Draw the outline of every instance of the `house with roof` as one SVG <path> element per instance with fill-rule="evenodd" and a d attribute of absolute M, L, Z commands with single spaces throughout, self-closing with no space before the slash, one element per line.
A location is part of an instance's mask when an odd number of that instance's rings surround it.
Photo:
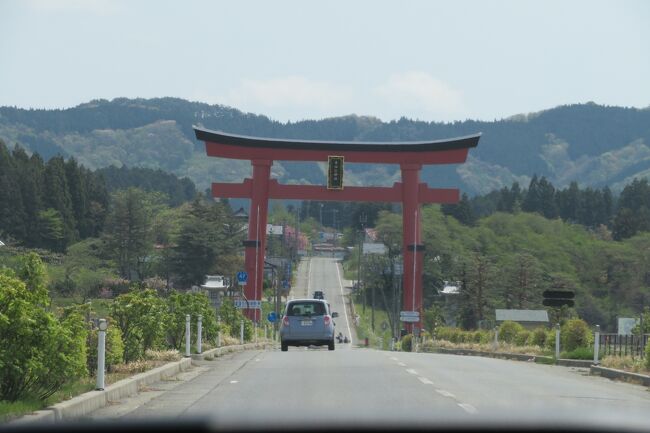
<path fill-rule="evenodd" d="M 513 309 L 496 309 L 495 312 L 497 325 L 499 325 L 505 321 L 512 321 L 520 324 L 527 329 L 533 329 L 539 327 L 547 327 L 549 324 L 548 312 L 545 310 L 535 310 Z"/>

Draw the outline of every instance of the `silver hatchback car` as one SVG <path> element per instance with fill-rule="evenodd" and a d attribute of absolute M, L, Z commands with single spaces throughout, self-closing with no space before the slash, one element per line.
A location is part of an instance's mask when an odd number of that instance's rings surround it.
<path fill-rule="evenodd" d="M 299 299 L 288 301 L 280 328 L 281 350 L 286 352 L 289 346 L 327 345 L 329 350 L 335 350 L 335 345 L 334 339 L 335 335 L 333 318 L 337 317 L 338 313 L 330 313 L 330 309 L 329 305 L 325 300 L 313 299 Z"/>

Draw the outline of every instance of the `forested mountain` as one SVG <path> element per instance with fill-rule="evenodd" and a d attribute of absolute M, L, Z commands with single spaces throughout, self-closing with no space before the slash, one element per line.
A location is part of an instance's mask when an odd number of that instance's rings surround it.
<path fill-rule="evenodd" d="M 450 123 L 423 122 L 404 119 L 388 122 L 354 115 L 328 119 L 281 123 L 263 116 L 244 113 L 232 108 L 171 98 L 149 99 L 118 98 L 111 101 L 97 100 L 64 110 L 29 110 L 12 107 L 0 107 L 0 136 L 10 147 L 17 142 L 31 151 L 38 151 L 46 160 L 58 154 L 75 157 L 79 163 L 93 169 L 114 165 L 139 166 L 170 171 L 181 177 L 188 176 L 203 190 L 213 181 L 238 181 L 251 171 L 247 161 L 226 161 L 206 157 L 202 143 L 195 140 L 192 129 L 193 124 L 227 132 L 274 137 L 343 140 L 374 140 L 381 141 L 439 139 L 483 132 L 479 146 L 471 151 L 468 163 L 457 166 L 427 167 L 422 178 L 434 187 L 457 186 L 471 195 L 510 186 L 515 181 L 527 186 L 534 174 L 543 176 L 559 188 L 568 187 L 573 180 L 582 186 L 603 187 L 607 184 L 615 193 L 635 177 L 645 177 L 650 174 L 650 108 L 643 109 L 599 106 L 593 103 L 563 106 L 539 112 L 489 122 L 468 120 Z M 351 183 L 386 185 L 398 179 L 397 167 L 361 164 L 348 164 L 346 178 Z M 275 162 L 272 173 L 284 182 L 323 183 L 323 169 L 314 163 L 289 163 Z"/>

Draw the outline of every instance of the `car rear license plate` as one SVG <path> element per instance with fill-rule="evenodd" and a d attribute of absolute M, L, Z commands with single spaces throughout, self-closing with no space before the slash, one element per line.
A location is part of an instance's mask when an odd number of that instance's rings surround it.
<path fill-rule="evenodd" d="M 313 323 L 313 321 L 309 320 L 304 320 L 302 321 L 301 322 L 301 326 L 311 326 Z"/>

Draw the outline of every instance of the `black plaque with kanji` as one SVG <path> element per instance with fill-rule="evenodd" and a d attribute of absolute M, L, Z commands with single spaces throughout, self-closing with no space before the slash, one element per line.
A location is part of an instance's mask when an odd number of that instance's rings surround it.
<path fill-rule="evenodd" d="M 344 156 L 328 156 L 328 179 L 327 188 L 331 190 L 343 190 L 343 182 L 344 160 Z"/>

